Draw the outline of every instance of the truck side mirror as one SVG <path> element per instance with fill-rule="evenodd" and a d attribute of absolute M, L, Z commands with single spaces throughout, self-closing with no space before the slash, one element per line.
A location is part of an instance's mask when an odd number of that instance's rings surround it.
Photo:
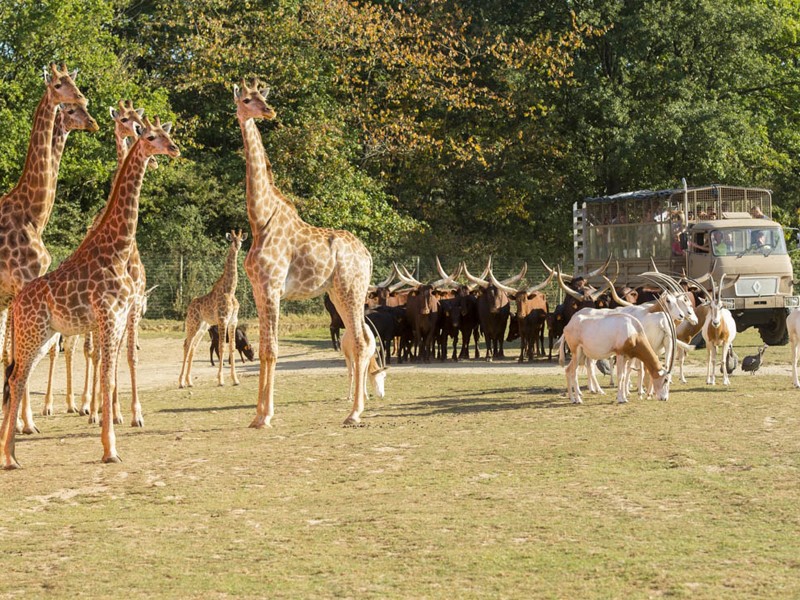
<path fill-rule="evenodd" d="M 685 251 L 686 250 L 688 249 L 688 236 L 686 232 L 682 232 L 679 236 L 680 245 L 681 249 Z"/>

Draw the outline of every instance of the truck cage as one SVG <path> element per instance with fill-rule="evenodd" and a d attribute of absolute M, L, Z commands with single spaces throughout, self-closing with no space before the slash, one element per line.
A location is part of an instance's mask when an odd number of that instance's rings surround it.
<path fill-rule="evenodd" d="M 698 221 L 731 218 L 750 218 L 752 209 L 758 207 L 767 218 L 772 218 L 772 192 L 766 189 L 738 187 L 713 184 L 707 186 L 660 190 L 643 190 L 612 195 L 587 198 L 573 205 L 574 264 L 576 273 L 586 273 L 600 267 L 610 254 L 623 262 L 621 276 L 624 280 L 635 279 L 636 274 L 649 270 L 651 256 L 661 270 L 679 274 L 685 265 L 685 258 L 674 251 L 673 244 L 679 234 Z"/>

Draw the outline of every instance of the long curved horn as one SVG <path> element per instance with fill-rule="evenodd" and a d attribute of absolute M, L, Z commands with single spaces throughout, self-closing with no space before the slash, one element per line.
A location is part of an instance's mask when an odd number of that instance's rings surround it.
<path fill-rule="evenodd" d="M 542 282 L 540 284 L 529 287 L 525 290 L 525 294 L 530 294 L 534 292 L 538 291 L 544 288 L 549 285 L 553 278 L 555 274 L 552 270 L 546 279 Z"/>
<path fill-rule="evenodd" d="M 623 299 L 618 295 L 614 286 L 610 280 L 607 277 L 603 276 L 603 278 L 610 287 L 610 292 L 613 300 L 619 305 L 625 307 L 630 306 L 634 306 L 634 304 L 627 301 Z"/>
<path fill-rule="evenodd" d="M 516 295 L 519 291 L 516 289 L 506 285 L 496 279 L 491 270 L 490 269 L 489 276 L 489 281 L 498 289 L 504 292 L 509 295 Z"/>
<path fill-rule="evenodd" d="M 407 285 L 416 287 L 424 285 L 423 284 L 411 276 L 411 275 L 403 265 L 400 265 L 397 271 L 397 274 L 400 281 Z"/>
<path fill-rule="evenodd" d="M 596 303 L 599 298 L 610 288 L 613 289 L 613 284 L 609 282 L 600 289 L 590 294 L 591 300 Z"/>
<path fill-rule="evenodd" d="M 523 266 L 518 274 L 504 280 L 502 280 L 502 284 L 508 286 L 512 284 L 517 282 L 523 278 L 527 271 L 527 262 L 524 262 Z"/>
<path fill-rule="evenodd" d="M 369 291 L 375 291 L 371 288 L 384 288 L 389 286 L 395 278 L 397 273 L 397 267 L 394 262 L 388 277 L 384 280 L 378 283 L 374 284 L 374 286 L 370 286 L 371 290 Z"/>
<path fill-rule="evenodd" d="M 722 284 L 722 280 L 720 280 L 720 293 L 725 290 L 729 289 L 735 285 L 738 281 L 740 275 L 736 275 L 736 276 L 723 286 Z"/>
<path fill-rule="evenodd" d="M 489 284 L 486 280 L 482 278 L 478 278 L 470 274 L 466 266 L 466 262 L 462 262 L 463 272 L 466 278 L 470 281 L 482 288 L 487 288 Z M 490 271 L 487 269 L 487 273 Z"/>
<path fill-rule="evenodd" d="M 610 253 L 605 263 L 599 268 L 586 274 L 584 278 L 588 280 L 589 279 L 605 272 L 609 265 L 612 257 Z"/>
<path fill-rule="evenodd" d="M 556 274 L 556 270 L 552 269 L 545 263 L 543 259 L 540 258 L 540 261 L 545 269 L 551 274 L 554 275 Z M 563 279 L 569 282 L 573 280 L 572 276 L 566 275 L 562 274 Z"/>
<path fill-rule="evenodd" d="M 460 262 L 453 274 L 449 275 L 445 273 L 437 255 L 436 257 L 436 266 L 441 278 L 432 284 L 434 287 L 438 287 L 446 285 L 454 287 L 460 286 L 456 280 L 460 275 L 462 268 L 462 266 Z"/>
<path fill-rule="evenodd" d="M 652 272 L 660 273 L 659 272 L 657 265 L 655 263 L 654 258 L 651 254 L 650 256 L 650 262 L 652 270 Z"/>
<path fill-rule="evenodd" d="M 563 280 L 561 272 L 559 266 L 556 269 L 558 283 L 565 293 L 579 301 L 584 301 L 584 296 L 580 294 L 576 291 L 566 286 Z"/>
<path fill-rule="evenodd" d="M 670 334 L 672 343 L 672 350 L 670 354 L 670 360 L 668 365 L 666 365 L 666 374 L 668 375 L 671 373 L 674 366 L 675 356 L 677 352 L 677 333 L 675 325 L 671 317 L 670 319 L 668 308 L 665 301 L 661 298 L 657 300 L 661 306 L 662 310 L 667 318 L 668 326 L 670 330 Z"/>
<path fill-rule="evenodd" d="M 651 281 L 656 280 L 661 282 L 664 287 L 676 294 L 683 293 L 683 291 L 674 279 L 664 273 L 658 272 L 646 272 L 639 275 L 642 277 L 647 278 Z"/>

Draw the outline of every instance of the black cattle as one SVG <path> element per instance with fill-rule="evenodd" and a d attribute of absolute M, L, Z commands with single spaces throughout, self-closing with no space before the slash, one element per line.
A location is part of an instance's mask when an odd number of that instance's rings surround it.
<path fill-rule="evenodd" d="M 323 298 L 324 306 L 330 317 L 330 323 L 329 327 L 330 331 L 332 345 L 334 350 L 340 350 L 341 346 L 340 341 L 340 331 L 344 328 L 344 324 L 328 293 L 326 293 Z"/>
<path fill-rule="evenodd" d="M 365 319 L 372 329 L 376 337 L 376 343 L 382 344 L 385 364 L 390 364 L 390 357 L 394 338 L 401 336 L 407 328 L 405 307 L 379 306 L 368 310 L 365 314 Z"/>
<path fill-rule="evenodd" d="M 434 336 L 438 319 L 439 303 L 439 296 L 433 286 L 429 284 L 421 284 L 410 292 L 406 305 L 406 317 L 413 332 L 413 345 L 415 349 L 415 357 L 424 362 L 429 362 L 433 349 Z"/>
<path fill-rule="evenodd" d="M 458 340 L 454 338 L 454 347 L 453 360 L 464 359 L 470 359 L 469 350 L 470 340 L 474 338 L 475 350 L 475 359 L 480 358 L 479 342 L 480 338 L 480 324 L 478 310 L 478 299 L 467 287 L 462 285 L 456 291 L 456 295 L 453 299 L 454 304 L 450 314 L 452 326 L 461 336 L 461 350 L 456 358 L 455 349 Z"/>
<path fill-rule="evenodd" d="M 480 328 L 483 333 L 486 346 L 486 360 L 491 361 L 495 358 L 504 357 L 503 346 L 506 328 L 510 315 L 510 302 L 506 293 L 491 283 L 481 289 L 477 304 Z"/>
<path fill-rule="evenodd" d="M 247 360 L 254 360 L 254 351 L 247 338 L 245 326 L 236 326 L 235 335 L 235 346 L 239 353 L 242 362 L 247 362 Z M 211 338 L 210 357 L 211 365 L 214 366 L 214 356 L 216 353 L 219 359 L 218 346 L 219 341 L 218 326 L 214 325 L 209 328 L 208 332 Z M 225 342 L 229 343 L 229 337 L 226 333 L 226 338 Z"/>

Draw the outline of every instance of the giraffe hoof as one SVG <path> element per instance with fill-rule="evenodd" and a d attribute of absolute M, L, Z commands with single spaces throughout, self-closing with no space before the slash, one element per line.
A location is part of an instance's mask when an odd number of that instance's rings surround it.
<path fill-rule="evenodd" d="M 13 459 L 5 464 L 4 463 L 3 469 L 6 470 L 13 470 L 20 469 L 21 465 L 14 459 Z"/>
<path fill-rule="evenodd" d="M 343 423 L 344 426 L 349 426 L 356 425 L 360 424 L 360 418 L 356 415 L 351 415 L 347 417 Z"/>
<path fill-rule="evenodd" d="M 35 425 L 31 425 L 33 426 L 23 428 L 22 433 L 28 435 L 39 433 L 40 433 L 40 430 Z"/>
<path fill-rule="evenodd" d="M 73 406 L 68 406 L 66 410 L 67 413 L 70 414 L 74 414 L 79 412 L 77 408 Z"/>
<path fill-rule="evenodd" d="M 131 427 L 143 428 L 144 426 L 143 418 L 139 417 L 137 418 L 132 419 L 131 423 Z"/>
<path fill-rule="evenodd" d="M 88 421 L 89 424 L 99 424 L 99 419 L 97 415 L 90 415 Z"/>
<path fill-rule="evenodd" d="M 121 458 L 117 455 L 115 454 L 111 454 L 113 455 L 105 456 L 103 457 L 102 462 L 106 464 L 113 463 L 120 463 L 122 462 Z"/>
<path fill-rule="evenodd" d="M 238 380 L 234 380 L 232 384 L 235 386 L 236 386 L 240 385 L 240 381 Z"/>
<path fill-rule="evenodd" d="M 116 425 L 120 425 L 124 423 L 124 418 L 115 416 L 113 420 L 113 423 Z"/>
<path fill-rule="evenodd" d="M 258 429 L 271 428 L 271 424 L 268 419 L 262 417 L 256 416 L 248 427 Z"/>
<path fill-rule="evenodd" d="M 53 416 L 54 412 L 52 408 L 53 407 L 49 407 L 45 406 L 42 411 L 42 416 Z"/>

